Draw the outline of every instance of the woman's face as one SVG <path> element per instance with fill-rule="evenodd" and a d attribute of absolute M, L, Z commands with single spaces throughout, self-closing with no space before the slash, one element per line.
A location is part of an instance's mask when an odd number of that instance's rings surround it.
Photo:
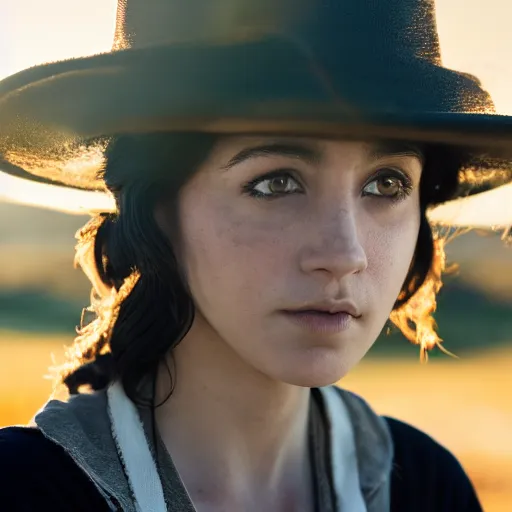
<path fill-rule="evenodd" d="M 180 254 L 196 308 L 196 318 L 191 334 L 221 344 L 232 355 L 270 378 L 299 386 L 316 387 L 337 382 L 361 359 L 374 342 L 385 324 L 400 291 L 413 257 L 420 224 L 419 186 L 422 168 L 421 157 L 413 148 L 397 145 L 296 138 L 229 137 L 220 140 L 208 158 L 181 190 L 179 200 L 181 235 Z M 162 226 L 166 218 L 157 215 Z"/>

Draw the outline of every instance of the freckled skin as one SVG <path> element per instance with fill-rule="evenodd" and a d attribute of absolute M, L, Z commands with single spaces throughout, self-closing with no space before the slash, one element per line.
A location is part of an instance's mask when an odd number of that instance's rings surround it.
<path fill-rule="evenodd" d="M 250 137 L 223 138 L 207 159 L 181 190 L 179 204 L 181 239 L 180 253 L 197 310 L 193 327 L 180 346 L 193 337 L 195 347 L 215 347 L 216 364 L 229 366 L 234 364 L 262 374 L 273 380 L 306 387 L 324 386 L 336 382 L 358 363 L 377 338 L 387 319 L 404 281 L 414 253 L 420 223 L 419 190 L 421 163 L 417 158 L 409 156 L 370 158 L 371 144 L 361 142 L 302 140 L 316 144 L 323 156 L 320 163 L 306 162 L 290 156 L 257 157 L 240 163 L 228 170 L 221 169 L 240 149 L 268 139 Z M 346 331 L 328 335 L 313 334 L 298 327 L 280 314 L 283 309 L 295 309 L 309 303 L 350 298 L 362 314 Z M 251 197 L 242 191 L 243 185 L 258 176 L 280 168 L 292 169 L 300 178 L 304 193 L 296 193 L 270 200 Z M 397 203 L 381 197 L 363 197 L 362 188 L 377 170 L 396 166 L 408 173 L 413 184 L 410 195 Z M 164 230 L 165 226 L 165 204 L 157 215 Z"/>

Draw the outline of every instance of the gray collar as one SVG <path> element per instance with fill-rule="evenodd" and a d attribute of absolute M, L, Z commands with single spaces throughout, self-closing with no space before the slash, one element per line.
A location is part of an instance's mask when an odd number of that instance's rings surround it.
<path fill-rule="evenodd" d="M 112 510 L 122 509 L 127 512 L 136 512 L 128 482 L 113 439 L 108 411 L 106 392 L 102 391 L 91 394 L 85 394 L 72 397 L 68 401 L 50 400 L 34 418 L 34 422 L 46 437 L 64 448 L 82 470 L 86 473 L 109 504 Z M 360 487 L 368 512 L 388 512 L 390 508 L 389 498 L 393 451 L 392 439 L 384 419 L 377 415 L 364 400 L 352 393 L 339 389 L 340 396 L 350 417 L 353 427 Z M 171 512 L 181 512 L 190 508 L 181 508 L 186 503 L 179 503 L 188 495 L 177 488 L 170 507 Z M 331 427 L 333 422 L 331 418 L 329 422 Z M 179 476 L 175 480 L 179 482 Z"/>

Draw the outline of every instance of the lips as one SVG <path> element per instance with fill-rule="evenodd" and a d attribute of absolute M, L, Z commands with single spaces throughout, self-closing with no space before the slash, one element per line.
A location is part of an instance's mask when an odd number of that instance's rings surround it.
<path fill-rule="evenodd" d="M 352 325 L 360 316 L 360 315 L 354 307 L 350 307 L 350 313 L 345 306 L 346 309 L 337 311 L 328 311 L 320 309 L 309 309 L 289 310 L 283 312 L 284 316 L 290 321 L 301 328 L 308 331 L 319 334 L 336 334 L 348 330 Z"/>
<path fill-rule="evenodd" d="M 334 314 L 341 313 L 345 313 L 355 318 L 359 318 L 361 314 L 358 309 L 353 302 L 347 300 L 340 302 L 325 302 L 307 305 L 296 309 L 287 310 L 292 313 L 309 312 L 325 313 Z"/>

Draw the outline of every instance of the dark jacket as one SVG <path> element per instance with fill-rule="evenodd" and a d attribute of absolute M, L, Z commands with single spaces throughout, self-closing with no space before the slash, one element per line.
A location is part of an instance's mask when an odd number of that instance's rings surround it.
<path fill-rule="evenodd" d="M 0 430 L 0 510 L 16 512 L 37 510 L 68 511 L 97 511 L 126 510 L 126 505 L 122 503 L 124 496 L 121 488 L 109 489 L 109 474 L 113 483 L 115 474 L 114 461 L 117 457 L 108 441 L 100 435 L 89 434 L 84 436 L 84 431 L 72 424 L 78 418 L 65 417 L 61 414 L 65 428 L 77 437 L 72 441 L 74 450 L 70 450 L 51 439 L 42 432 L 58 415 L 58 409 L 68 411 L 69 407 L 61 402 L 57 402 L 57 408 L 38 421 L 43 425 L 47 419 L 46 427 L 12 427 Z M 369 425 L 381 435 L 378 427 L 372 426 L 372 422 L 383 423 L 392 440 L 392 462 L 389 481 L 390 507 L 391 512 L 482 512 L 481 508 L 472 485 L 457 460 L 445 449 L 425 434 L 406 424 L 390 418 L 377 417 L 357 396 L 341 391 L 351 404 L 349 408 L 352 416 L 357 415 L 358 421 L 364 423 L 364 430 L 367 435 Z M 104 405 L 104 395 L 81 398 L 80 414 L 90 418 L 90 407 L 97 408 L 94 425 L 108 421 L 108 416 L 99 414 Z M 358 452 L 361 458 L 371 458 L 372 442 L 385 446 L 385 441 L 374 436 L 374 440 L 369 439 L 366 448 L 362 437 L 359 443 Z M 95 453 L 100 475 L 96 475 L 87 460 L 81 458 L 85 452 Z M 174 512 L 189 510 L 171 503 L 168 509 Z M 363 483 L 365 470 L 363 464 L 360 471 Z M 379 462 L 375 459 L 373 466 L 378 466 Z M 99 487 L 98 481 L 104 482 Z M 122 480 L 116 476 L 115 481 Z"/>

